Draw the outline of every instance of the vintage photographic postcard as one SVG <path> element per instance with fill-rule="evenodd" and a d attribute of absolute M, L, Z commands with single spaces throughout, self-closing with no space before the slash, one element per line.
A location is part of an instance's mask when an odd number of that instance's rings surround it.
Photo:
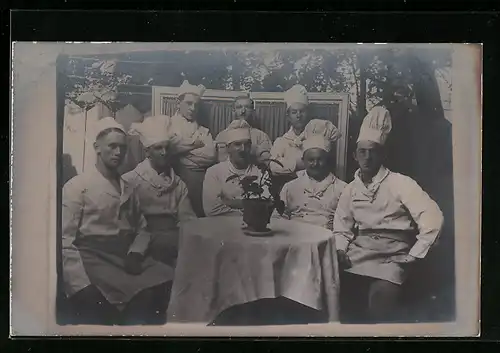
<path fill-rule="evenodd" d="M 83 43 L 14 43 L 12 55 L 12 165 L 11 336 L 123 335 L 172 336 L 475 336 L 479 335 L 482 58 L 481 44 Z"/>

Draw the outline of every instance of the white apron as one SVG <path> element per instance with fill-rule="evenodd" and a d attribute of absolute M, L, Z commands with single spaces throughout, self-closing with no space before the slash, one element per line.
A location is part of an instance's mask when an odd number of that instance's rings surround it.
<path fill-rule="evenodd" d="M 413 244 L 415 239 L 415 233 L 410 232 L 406 232 L 371 230 L 373 231 L 360 231 L 348 248 L 347 254 L 353 267 L 346 269 L 346 272 L 371 277 L 388 281 L 397 284 L 402 284 L 406 278 L 405 271 L 401 265 L 390 261 L 391 257 L 399 255 L 407 255 Z"/>
<path fill-rule="evenodd" d="M 152 240 L 148 252 L 154 259 L 161 261 L 174 267 L 178 249 L 179 223 L 187 221 L 196 217 L 189 200 L 187 188 L 184 182 L 176 175 L 171 168 L 169 175 L 159 175 L 151 166 L 149 159 L 145 159 L 132 171 L 124 175 L 122 178 L 135 187 L 140 203 L 141 209 L 146 219 L 148 228 L 152 235 Z"/>
<path fill-rule="evenodd" d="M 386 280 L 396 284 L 402 284 L 406 277 L 404 266 L 391 261 L 394 257 L 408 254 L 417 258 L 423 258 L 435 242 L 440 232 L 443 222 L 442 214 L 436 203 L 409 177 L 396 173 L 391 172 L 382 166 L 380 170 L 369 185 L 365 186 L 356 171 L 355 179 L 343 191 L 335 214 L 334 227 L 337 248 L 346 251 L 353 266 L 345 271 L 355 274 Z M 359 234 L 355 234 L 357 228 Z"/>
<path fill-rule="evenodd" d="M 145 255 L 150 244 L 150 235 L 146 228 L 146 223 L 142 214 L 137 196 L 132 187 L 122 179 L 121 184 L 121 193 L 93 167 L 92 169 L 70 180 L 63 188 L 62 226 L 62 246 L 63 276 L 66 293 L 70 296 L 91 284 L 97 287 L 108 301 L 120 309 L 141 291 L 173 280 L 173 270 L 168 266 L 155 261 L 150 257 L 146 257 L 142 264 L 142 273 L 136 276 L 125 272 L 125 258 L 131 250 Z"/>

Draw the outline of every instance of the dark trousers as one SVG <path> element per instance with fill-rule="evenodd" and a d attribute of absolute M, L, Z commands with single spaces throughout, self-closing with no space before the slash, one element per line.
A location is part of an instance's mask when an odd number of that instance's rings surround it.
<path fill-rule="evenodd" d="M 230 307 L 219 314 L 213 322 L 208 325 L 217 326 L 235 326 L 242 325 L 246 326 L 257 325 L 281 325 L 294 324 L 325 323 L 328 321 L 327 314 L 304 305 L 284 297 L 277 297 L 279 298 L 262 299 L 247 303 Z"/>
<path fill-rule="evenodd" d="M 78 293 L 73 297 L 69 298 L 68 302 L 72 318 L 69 323 L 76 324 L 101 325 L 163 325 L 166 321 L 166 313 L 169 297 L 171 283 L 146 289 L 138 293 L 125 307 L 122 311 L 118 310 L 114 305 L 110 304 L 100 292 L 96 290 L 88 291 L 84 293 Z"/>
<path fill-rule="evenodd" d="M 206 171 L 201 169 L 193 170 L 188 168 L 184 166 L 179 163 L 175 163 L 173 166 L 175 172 L 181 179 L 186 185 L 188 190 L 188 196 L 193 210 L 198 218 L 206 217 L 204 212 L 202 196 L 203 194 L 203 186 L 204 178 Z"/>
<path fill-rule="evenodd" d="M 404 320 L 401 304 L 401 286 L 384 280 L 342 272 L 340 280 L 340 321 L 343 323 L 372 323 L 395 322 Z"/>

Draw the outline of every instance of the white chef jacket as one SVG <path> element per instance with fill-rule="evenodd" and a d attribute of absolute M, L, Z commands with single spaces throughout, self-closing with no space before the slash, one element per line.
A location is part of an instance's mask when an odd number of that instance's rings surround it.
<path fill-rule="evenodd" d="M 62 252 L 64 277 L 67 284 L 67 291 L 70 295 L 77 292 L 90 284 L 80 253 L 74 243 L 77 237 L 96 236 L 123 237 L 131 233 L 138 233 L 128 251 L 145 254 L 151 239 L 151 235 L 147 230 L 146 221 L 141 211 L 138 196 L 132 187 L 121 178 L 120 182 L 121 192 L 116 189 L 94 166 L 84 173 L 76 176 L 67 182 L 63 187 L 62 204 Z"/>
<path fill-rule="evenodd" d="M 197 138 L 204 142 L 204 146 L 200 148 L 192 150 L 186 155 L 180 156 L 180 164 L 187 168 L 200 169 L 198 168 L 204 169 L 214 164 L 216 160 L 216 155 L 215 144 L 209 130 L 205 127 L 200 125 L 195 121 L 189 121 L 178 113 L 170 118 L 168 129 L 174 133 L 175 135 L 172 140 L 172 145 L 175 149 L 175 144 L 183 143 L 192 144 Z"/>
<path fill-rule="evenodd" d="M 147 216 L 165 216 L 173 219 L 176 223 L 187 221 L 196 217 L 189 200 L 186 184 L 176 174 L 172 168 L 168 175 L 159 174 L 152 166 L 149 159 L 146 159 L 133 170 L 123 175 L 123 179 L 136 188 L 143 213 L 147 219 Z"/>
<path fill-rule="evenodd" d="M 226 183 L 228 177 L 235 174 L 240 177 L 249 176 L 256 176 L 261 177 L 262 173 L 254 164 L 243 170 L 240 170 L 234 167 L 228 158 L 227 160 L 219 163 L 209 168 L 206 173 L 203 185 L 203 206 L 206 216 L 212 216 L 232 213 L 241 214 L 240 210 L 233 209 L 226 205 L 222 201 L 222 196 L 228 199 L 241 199 L 243 192 L 238 178 L 233 179 Z M 264 196 L 270 196 L 269 191 L 265 189 Z"/>
<path fill-rule="evenodd" d="M 285 203 L 285 217 L 291 219 L 317 225 L 322 227 L 329 228 L 328 224 L 333 218 L 341 194 L 347 183 L 339 179 L 331 172 L 323 181 L 317 181 L 309 177 L 307 172 L 301 172 L 297 179 L 291 181 L 285 184 L 281 192 L 280 197 Z"/>
<path fill-rule="evenodd" d="M 297 168 L 297 162 L 302 159 L 303 154 L 302 145 L 296 145 L 296 140 L 299 136 L 295 134 L 293 128 L 289 128 L 291 129 L 282 136 L 277 138 L 274 143 L 271 150 L 271 158 L 275 159 L 282 163 L 284 167 L 282 167 L 276 163 L 271 163 L 270 168 L 274 175 L 284 175 L 293 174 L 298 171 Z"/>
<path fill-rule="evenodd" d="M 418 231 L 415 244 L 411 247 L 409 254 L 418 258 L 424 258 L 438 237 L 444 221 L 442 212 L 438 206 L 420 186 L 412 178 L 393 172 L 382 166 L 370 185 L 365 186 L 361 179 L 359 169 L 355 174 L 355 179 L 346 186 L 339 200 L 334 220 L 334 232 L 338 249 L 346 250 L 354 238 L 353 228 L 357 228 L 361 231 L 366 230 L 401 231 L 412 230 L 416 224 Z"/>

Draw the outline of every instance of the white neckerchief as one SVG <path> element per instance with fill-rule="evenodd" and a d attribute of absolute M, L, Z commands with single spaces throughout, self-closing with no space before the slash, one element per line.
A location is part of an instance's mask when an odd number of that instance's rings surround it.
<path fill-rule="evenodd" d="M 139 164 L 134 170 L 141 178 L 151 184 L 154 188 L 158 190 L 160 196 L 170 191 L 175 188 L 178 184 L 178 179 L 172 167 L 170 171 L 169 175 L 159 174 L 151 165 L 150 160 L 146 158 L 143 162 L 139 163 Z"/>
<path fill-rule="evenodd" d="M 253 175 L 252 173 L 254 170 L 254 165 L 250 164 L 249 165 L 247 168 L 243 169 L 239 169 L 234 166 L 230 161 L 228 157 L 227 161 L 229 170 L 232 174 L 235 174 L 241 177 L 242 176 L 246 176 Z"/>
<path fill-rule="evenodd" d="M 304 190 L 308 196 L 313 198 L 320 199 L 324 194 L 330 185 L 334 184 L 336 180 L 336 177 L 332 172 L 321 181 L 318 181 L 310 177 L 306 172 L 299 177 L 305 182 L 305 186 Z"/>
<path fill-rule="evenodd" d="M 198 131 L 199 125 L 195 118 L 194 120 L 189 120 L 184 117 L 178 112 L 171 118 L 171 119 L 174 124 L 175 132 L 177 134 L 189 138 L 193 137 L 196 132 Z"/>
<path fill-rule="evenodd" d="M 302 147 L 300 139 L 301 134 L 297 135 L 293 129 L 293 127 L 290 127 L 290 128 L 282 137 L 288 141 L 290 145 L 291 145 L 298 148 Z"/>
<path fill-rule="evenodd" d="M 371 183 L 367 185 L 364 184 L 362 180 L 360 174 L 361 172 L 359 168 L 355 173 L 355 181 L 356 181 L 355 185 L 357 189 L 367 196 L 373 200 L 381 184 L 389 174 L 391 171 L 383 166 L 382 165 L 377 173 L 372 179 Z"/>
<path fill-rule="evenodd" d="M 108 183 L 110 187 L 110 192 L 105 192 L 113 197 L 120 199 L 120 204 L 124 204 L 128 199 L 131 196 L 133 188 L 132 189 L 126 181 L 120 176 L 119 179 L 120 188 L 120 192 L 117 191 L 110 180 L 105 177 L 98 169 L 97 166 L 94 165 L 90 173 L 92 179 L 96 181 L 104 181 Z"/>

